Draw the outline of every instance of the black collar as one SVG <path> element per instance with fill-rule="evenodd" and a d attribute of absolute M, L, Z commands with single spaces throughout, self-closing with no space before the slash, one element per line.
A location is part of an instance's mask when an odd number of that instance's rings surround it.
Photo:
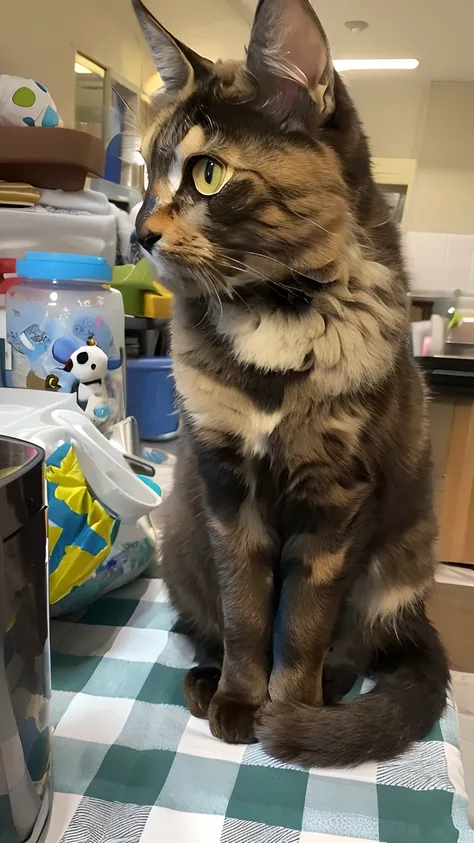
<path fill-rule="evenodd" d="M 85 382 L 81 382 L 84 384 L 82 385 L 87 385 L 102 384 L 102 380 L 104 379 L 97 379 L 89 381 Z"/>

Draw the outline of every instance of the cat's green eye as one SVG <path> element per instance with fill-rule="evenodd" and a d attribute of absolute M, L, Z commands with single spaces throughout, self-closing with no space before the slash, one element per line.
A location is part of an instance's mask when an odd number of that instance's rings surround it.
<path fill-rule="evenodd" d="M 214 158 L 206 156 L 203 156 L 197 160 L 192 170 L 192 177 L 197 190 L 203 195 L 210 196 L 218 193 L 227 181 L 227 170 L 226 166 Z"/>

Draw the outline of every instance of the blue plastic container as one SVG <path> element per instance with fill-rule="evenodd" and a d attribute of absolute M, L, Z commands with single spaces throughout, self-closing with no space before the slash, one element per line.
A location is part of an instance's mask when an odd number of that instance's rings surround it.
<path fill-rule="evenodd" d="M 177 434 L 179 423 L 179 415 L 175 400 L 175 386 L 172 371 L 172 362 L 170 357 L 142 357 L 135 359 L 127 360 L 127 415 L 131 415 L 136 418 L 141 439 L 151 441 L 172 438 Z"/>

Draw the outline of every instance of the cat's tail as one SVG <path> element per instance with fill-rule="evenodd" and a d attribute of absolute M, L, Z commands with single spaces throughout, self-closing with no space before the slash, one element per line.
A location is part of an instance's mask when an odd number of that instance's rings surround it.
<path fill-rule="evenodd" d="M 306 767 L 331 767 L 354 766 L 363 762 L 388 760 L 402 753 L 412 742 L 424 738 L 443 711 L 446 703 L 446 692 L 449 681 L 449 671 L 445 654 L 437 633 L 424 615 L 416 622 L 416 639 L 391 640 L 390 647 L 378 656 L 373 677 L 377 685 L 368 693 L 356 699 L 320 708 L 294 703 L 269 703 L 261 716 L 256 733 L 265 750 L 282 761 L 301 764 Z"/>

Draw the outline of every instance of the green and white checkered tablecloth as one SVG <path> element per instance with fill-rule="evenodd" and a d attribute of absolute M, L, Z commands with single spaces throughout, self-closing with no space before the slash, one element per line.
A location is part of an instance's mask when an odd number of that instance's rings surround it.
<path fill-rule="evenodd" d="M 175 618 L 162 581 L 140 579 L 91 606 L 76 624 L 69 619 L 52 622 L 52 656 L 55 800 L 48 843 L 270 843 L 342 843 L 368 841 L 391 843 L 474 843 L 474 832 L 469 829 L 455 710 L 449 703 L 445 714 L 427 738 L 399 760 L 383 764 L 366 764 L 354 770 L 305 770 L 273 761 L 257 746 L 229 746 L 211 737 L 207 723 L 193 718 L 186 709 L 182 688 L 185 672 L 193 663 L 194 651 L 190 640 L 171 632 Z"/>

